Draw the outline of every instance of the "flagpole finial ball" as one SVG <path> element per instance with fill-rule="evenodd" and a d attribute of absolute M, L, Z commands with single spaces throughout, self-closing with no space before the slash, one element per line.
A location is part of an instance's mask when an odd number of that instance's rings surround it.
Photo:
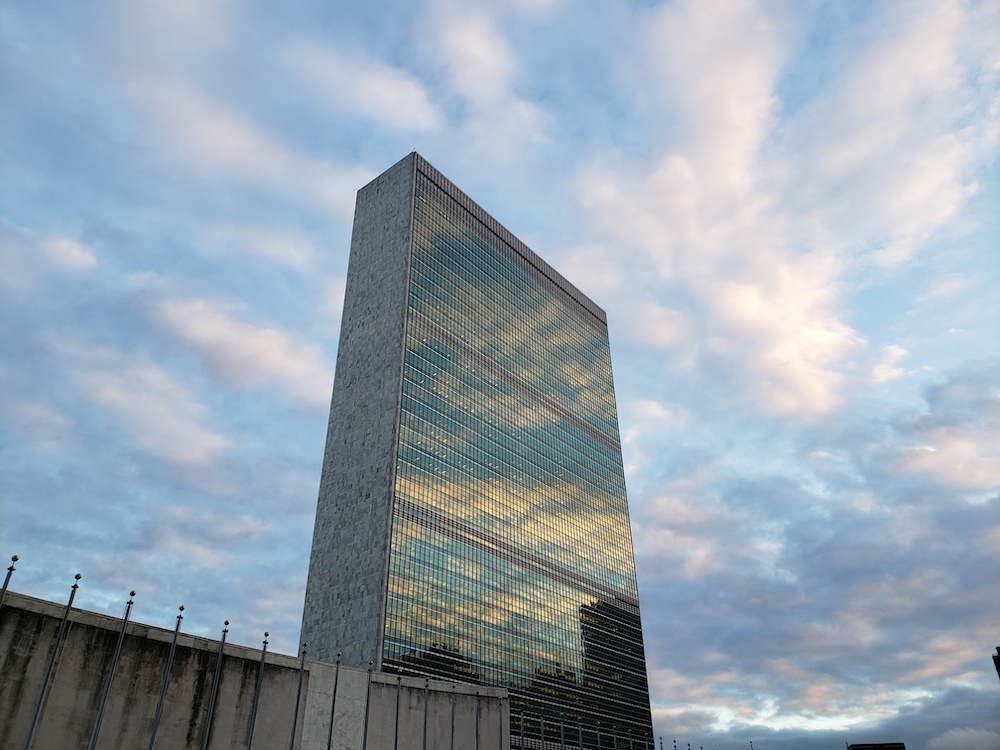
<path fill-rule="evenodd" d="M 74 575 L 75 580 L 79 580 L 82 579 L 82 574 L 78 573 Z"/>

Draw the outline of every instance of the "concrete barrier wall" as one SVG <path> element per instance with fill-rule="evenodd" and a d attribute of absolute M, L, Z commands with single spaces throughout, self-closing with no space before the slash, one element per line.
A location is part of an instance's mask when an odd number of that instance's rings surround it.
<path fill-rule="evenodd" d="M 402 750 L 509 750 L 509 707 L 506 690 L 373 673 L 369 692 L 367 672 L 340 667 L 338 679 L 335 666 L 313 663 L 305 721 L 306 729 L 301 742 L 301 750 L 326 750 L 334 681 L 338 682 L 334 729 L 333 750 Z M 363 735 L 366 694 L 370 695 L 367 739 Z"/>
<path fill-rule="evenodd" d="M 507 691 L 372 673 L 355 669 L 306 661 L 295 741 L 291 736 L 299 677 L 299 658 L 267 653 L 253 741 L 254 749 L 327 750 L 333 715 L 332 749 L 346 750 L 404 750 L 506 750 L 510 746 Z M 31 747 L 37 750 L 84 750 L 88 747 L 120 629 L 119 619 L 73 609 L 53 670 Z M 64 606 L 8 592 L 0 616 L 0 750 L 24 750 Z M 97 745 L 98 750 L 148 749 L 173 631 L 129 623 Z M 208 706 L 215 674 L 219 642 L 180 633 L 156 740 L 156 748 L 200 750 L 208 720 Z M 246 749 L 261 654 L 259 650 L 226 644 L 208 747 L 212 750 Z"/>

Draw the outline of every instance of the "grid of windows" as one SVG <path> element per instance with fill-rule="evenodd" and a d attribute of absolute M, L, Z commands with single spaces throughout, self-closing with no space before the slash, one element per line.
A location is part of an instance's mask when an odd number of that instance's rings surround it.
<path fill-rule="evenodd" d="M 430 175 L 418 170 L 416 177 L 409 297 L 382 667 L 511 688 L 514 730 L 520 710 L 547 717 L 553 732 L 558 720 L 578 726 L 586 744 L 597 742 L 597 731 L 652 740 L 644 656 L 606 324 L 437 185 Z"/>

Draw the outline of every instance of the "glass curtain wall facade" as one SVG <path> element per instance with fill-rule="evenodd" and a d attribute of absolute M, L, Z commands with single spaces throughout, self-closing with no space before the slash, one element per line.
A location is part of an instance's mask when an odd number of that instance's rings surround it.
<path fill-rule="evenodd" d="M 516 747 L 521 736 L 590 747 L 644 747 L 653 740 L 636 582 L 606 322 L 603 312 L 414 153 L 410 213 L 399 401 L 395 426 L 380 662 L 383 671 L 435 675 L 446 679 L 509 688 L 511 696 L 511 742 Z"/>

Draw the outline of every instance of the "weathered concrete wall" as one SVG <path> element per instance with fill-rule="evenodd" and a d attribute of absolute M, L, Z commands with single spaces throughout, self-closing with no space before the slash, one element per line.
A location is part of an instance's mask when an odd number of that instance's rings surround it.
<path fill-rule="evenodd" d="M 33 748 L 86 748 L 90 739 L 118 635 L 120 620 L 74 609 L 54 667 L 33 742 Z M 23 750 L 56 637 L 64 606 L 8 592 L 0 618 L 0 748 Z M 100 750 L 148 747 L 173 632 L 132 622 L 128 628 L 97 745 Z M 155 745 L 164 748 L 201 748 L 219 642 L 180 633 Z M 215 750 L 245 748 L 261 652 L 236 645 L 226 645 L 209 747 Z M 254 747 L 288 747 L 298 679 L 298 663 L 292 656 L 268 655 L 254 739 Z"/>
<path fill-rule="evenodd" d="M 509 720 L 506 690 L 436 682 L 372 673 L 369 692 L 367 671 L 306 661 L 294 749 L 327 750 L 332 708 L 335 715 L 331 747 L 337 750 L 360 750 L 363 744 L 367 694 L 367 750 L 393 750 L 398 717 L 397 750 L 424 750 L 425 712 L 428 750 L 506 750 L 509 745 Z M 32 747 L 41 750 L 85 750 L 90 739 L 120 628 L 118 619 L 74 609 L 58 654 Z M 0 750 L 23 750 L 65 606 L 8 592 L 0 616 Z M 132 623 L 128 627 L 97 746 L 99 750 L 147 749 L 173 631 Z M 157 749 L 200 749 L 206 725 L 219 641 L 180 634 L 156 741 Z M 208 747 L 214 750 L 246 748 L 261 651 L 227 643 Z M 299 676 L 299 659 L 268 652 L 253 745 L 254 749 L 289 748 Z"/>

